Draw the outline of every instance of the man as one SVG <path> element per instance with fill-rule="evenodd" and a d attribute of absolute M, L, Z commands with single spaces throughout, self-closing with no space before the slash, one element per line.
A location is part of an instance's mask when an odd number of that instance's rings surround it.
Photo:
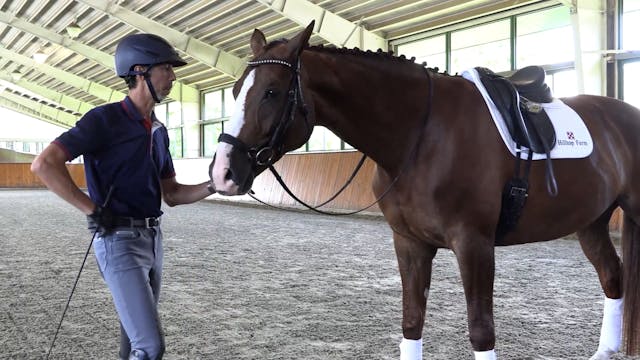
<path fill-rule="evenodd" d="M 167 97 L 176 78 L 173 69 L 186 64 L 169 43 L 159 36 L 148 34 L 134 34 L 123 38 L 115 49 L 116 74 L 124 79 L 129 88 L 128 95 L 123 101 L 94 108 L 82 117 L 73 128 L 59 136 L 33 161 L 31 169 L 52 191 L 87 215 L 90 227 L 98 231 L 94 245 L 94 250 L 101 273 L 110 290 L 121 324 L 120 359 L 161 359 L 164 352 L 164 338 L 157 311 L 162 271 L 162 233 L 160 229 L 161 197 L 170 206 L 195 202 L 216 192 L 209 182 L 193 185 L 185 185 L 177 183 L 170 153 L 167 130 L 156 118 L 153 112 L 155 104 Z M 64 163 L 80 155 L 84 156 L 88 196 L 74 184 Z M 109 203 L 102 207 L 111 188 Z"/>

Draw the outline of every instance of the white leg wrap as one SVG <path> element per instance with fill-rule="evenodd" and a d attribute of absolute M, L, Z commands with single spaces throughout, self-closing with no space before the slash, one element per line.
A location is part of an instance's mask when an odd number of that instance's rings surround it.
<path fill-rule="evenodd" d="M 600 339 L 598 349 L 593 358 L 597 359 L 599 355 L 608 356 L 619 351 L 622 337 L 622 325 L 623 303 L 623 299 L 612 299 L 605 297 L 604 304 L 603 318 Z"/>
<path fill-rule="evenodd" d="M 495 360 L 497 359 L 496 355 L 495 350 L 491 350 L 478 352 L 474 351 L 475 360 Z"/>
<path fill-rule="evenodd" d="M 422 339 L 414 340 L 403 338 L 400 344 L 400 360 L 422 360 Z"/>

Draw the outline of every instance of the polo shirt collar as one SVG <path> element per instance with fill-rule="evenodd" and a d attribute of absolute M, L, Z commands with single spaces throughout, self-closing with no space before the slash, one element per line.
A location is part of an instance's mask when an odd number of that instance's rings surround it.
<path fill-rule="evenodd" d="M 137 121 L 142 122 L 144 121 L 144 117 L 137 111 L 137 109 L 132 101 L 129 96 L 126 96 L 124 100 L 121 101 L 122 106 L 125 111 L 130 119 L 133 120 Z M 151 121 L 153 122 L 157 121 L 157 119 L 154 112 L 152 112 L 151 117 Z"/>

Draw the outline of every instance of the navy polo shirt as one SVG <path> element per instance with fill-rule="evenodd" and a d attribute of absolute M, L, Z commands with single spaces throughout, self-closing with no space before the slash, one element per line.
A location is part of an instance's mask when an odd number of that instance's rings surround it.
<path fill-rule="evenodd" d="M 123 101 L 96 107 L 88 112 L 69 130 L 53 141 L 66 152 L 68 161 L 84 154 L 85 176 L 90 197 L 97 204 L 102 205 L 110 187 L 114 187 L 109 207 L 115 215 L 138 218 L 157 217 L 161 216 L 161 190 L 160 179 L 166 179 L 176 176 L 169 150 L 169 140 L 167 130 L 152 113 L 151 131 L 144 127 L 144 117 L 137 111 L 130 98 L 126 97 Z"/>

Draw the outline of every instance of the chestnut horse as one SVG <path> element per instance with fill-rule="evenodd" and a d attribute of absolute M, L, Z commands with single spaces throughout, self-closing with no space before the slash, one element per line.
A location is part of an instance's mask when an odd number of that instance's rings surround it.
<path fill-rule="evenodd" d="M 323 125 L 376 162 L 377 168 L 373 184 L 374 193 L 381 198 L 379 205 L 392 230 L 402 284 L 403 309 L 401 359 L 421 359 L 423 326 L 432 273 L 432 261 L 439 248 L 451 249 L 457 258 L 467 304 L 468 331 L 475 359 L 496 359 L 493 311 L 494 253 L 503 186 L 514 174 L 515 158 L 504 144 L 477 87 L 466 79 L 441 73 L 388 53 L 308 46 L 314 23 L 308 27 L 293 38 L 267 42 L 262 32 L 255 30 L 250 43 L 254 57 L 234 88 L 236 107 L 226 134 L 222 134 L 209 173 L 217 191 L 224 195 L 245 194 L 251 189 L 254 177 L 273 164 L 285 153 L 301 146 L 309 139 L 314 125 Z M 600 343 L 592 359 L 605 359 L 623 347 L 630 354 L 638 353 L 640 312 L 638 307 L 640 264 L 640 111 L 624 102 L 604 97 L 582 95 L 561 100 L 582 117 L 591 135 L 595 148 L 586 158 L 553 160 L 559 194 L 550 196 L 545 185 L 545 166 L 543 161 L 534 161 L 530 170 L 529 196 L 517 226 L 503 237 L 500 245 L 512 245 L 556 239 L 577 232 L 583 252 L 596 269 L 604 294 L 604 311 Z M 609 236 L 608 225 L 612 213 L 619 206 L 624 210 L 622 262 Z"/>

